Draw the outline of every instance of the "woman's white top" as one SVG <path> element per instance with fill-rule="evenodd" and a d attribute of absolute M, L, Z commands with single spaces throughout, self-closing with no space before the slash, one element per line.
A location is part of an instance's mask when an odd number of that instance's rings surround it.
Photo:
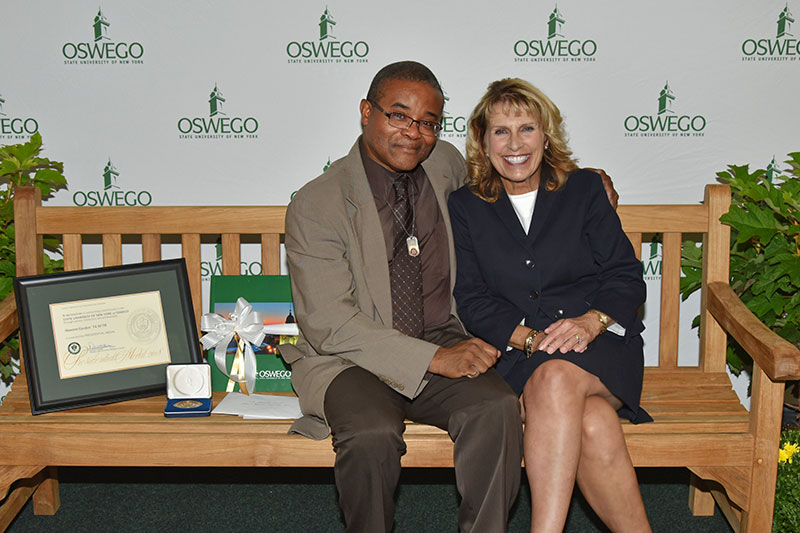
<path fill-rule="evenodd" d="M 532 218 L 538 191 L 538 189 L 530 192 L 516 195 L 508 195 L 517 216 L 526 234 L 529 232 L 530 225 Z"/>

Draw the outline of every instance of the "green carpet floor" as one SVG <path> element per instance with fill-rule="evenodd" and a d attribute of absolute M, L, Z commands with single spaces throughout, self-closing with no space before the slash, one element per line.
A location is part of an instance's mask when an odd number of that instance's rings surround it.
<path fill-rule="evenodd" d="M 61 468 L 60 472 L 62 505 L 56 516 L 34 516 L 30 500 L 9 528 L 10 533 L 35 532 L 219 532 L 232 530 L 258 532 L 341 532 L 344 528 L 338 507 L 332 469 L 239 469 Z M 451 469 L 407 469 L 403 473 L 397 500 L 395 532 L 456 532 L 458 499 Z M 718 509 L 713 517 L 693 517 L 688 509 L 688 471 L 681 469 L 637 469 L 643 497 L 654 532 L 732 533 Z M 573 500 L 565 532 L 607 531 L 577 493 Z M 509 523 L 509 532 L 528 532 L 530 508 L 528 486 L 524 483 Z"/>

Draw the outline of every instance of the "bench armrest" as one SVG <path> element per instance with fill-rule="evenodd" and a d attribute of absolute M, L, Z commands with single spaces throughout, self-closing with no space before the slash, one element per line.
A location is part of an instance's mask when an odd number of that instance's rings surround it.
<path fill-rule="evenodd" d="M 14 333 L 18 328 L 18 318 L 15 297 L 13 292 L 0 303 L 0 342 L 4 341 Z"/>
<path fill-rule="evenodd" d="M 773 381 L 783 381 L 800 379 L 800 350 L 795 346 L 775 333 L 762 323 L 746 306 L 726 282 L 713 282 L 708 284 L 708 309 L 724 330 L 730 334 L 752 357 L 755 362 L 767 375 Z"/>

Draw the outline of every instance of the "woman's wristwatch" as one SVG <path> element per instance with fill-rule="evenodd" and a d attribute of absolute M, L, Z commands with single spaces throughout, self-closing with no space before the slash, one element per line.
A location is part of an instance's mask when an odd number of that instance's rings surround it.
<path fill-rule="evenodd" d="M 601 328 L 600 334 L 604 333 L 611 324 L 611 318 L 607 315 L 598 310 L 594 309 L 591 309 L 587 312 L 595 314 L 598 318 L 602 325 L 602 330 Z"/>

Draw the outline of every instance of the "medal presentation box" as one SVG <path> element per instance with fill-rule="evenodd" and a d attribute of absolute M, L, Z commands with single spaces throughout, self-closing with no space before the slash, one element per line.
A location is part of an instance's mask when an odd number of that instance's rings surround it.
<path fill-rule="evenodd" d="M 209 416 L 211 411 L 211 367 L 207 364 L 192 364 L 170 365 L 166 367 L 167 391 L 167 402 L 164 413 L 165 417 L 192 417 Z"/>
<path fill-rule="evenodd" d="M 253 307 L 253 311 L 261 314 L 265 325 L 290 324 L 295 322 L 289 275 L 259 275 L 257 276 L 212 276 L 211 280 L 209 310 L 229 318 L 239 297 L 245 298 Z M 267 334 L 260 346 L 253 346 L 256 358 L 257 371 L 254 390 L 249 392 L 294 392 L 291 383 L 291 367 L 279 356 L 278 345 L 285 343 L 295 343 L 296 336 Z M 211 365 L 212 390 L 217 391 L 239 392 L 238 384 L 232 382 L 213 363 L 215 355 L 213 349 L 208 351 L 207 357 Z M 236 344 L 232 341 L 226 350 L 226 368 L 230 373 L 236 354 Z"/>

